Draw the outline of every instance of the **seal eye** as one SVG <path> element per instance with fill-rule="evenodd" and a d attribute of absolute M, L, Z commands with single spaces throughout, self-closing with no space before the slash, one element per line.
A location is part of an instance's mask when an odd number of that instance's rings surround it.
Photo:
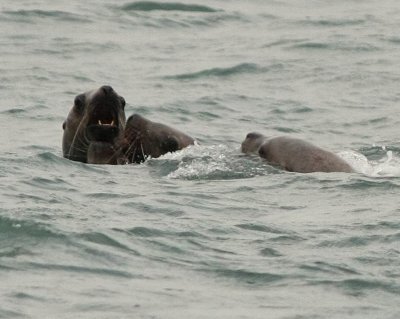
<path fill-rule="evenodd" d="M 126 104 L 126 102 L 124 98 L 122 97 L 120 97 L 121 104 L 122 108 L 124 108 Z"/>
<path fill-rule="evenodd" d="M 75 100 L 74 101 L 74 105 L 76 109 L 78 112 L 82 112 L 84 108 L 84 95 L 81 94 L 81 95 L 76 96 Z"/>

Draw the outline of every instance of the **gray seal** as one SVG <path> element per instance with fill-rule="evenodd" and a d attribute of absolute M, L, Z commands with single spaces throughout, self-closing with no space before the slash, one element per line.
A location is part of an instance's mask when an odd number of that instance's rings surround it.
<path fill-rule="evenodd" d="M 121 157 L 119 144 L 120 145 L 122 139 L 126 121 L 124 108 L 125 104 L 124 98 L 116 93 L 111 86 L 103 86 L 98 89 L 80 94 L 75 97 L 74 104 L 69 113 L 63 125 L 64 130 L 62 144 L 63 152 L 63 156 L 68 159 L 85 163 L 98 164 L 117 164 L 124 161 Z"/>
<path fill-rule="evenodd" d="M 350 165 L 338 156 L 331 152 L 320 148 L 304 140 L 284 136 L 280 137 L 268 138 L 262 134 L 253 132 L 248 134 L 242 144 L 241 149 L 243 153 L 258 153 L 260 157 L 264 158 L 269 164 L 279 166 L 288 171 L 301 173 L 322 172 L 345 172 L 349 173 L 354 172 Z"/>
<path fill-rule="evenodd" d="M 122 150 L 122 152 L 129 163 L 140 163 L 145 161 L 149 157 L 156 158 L 169 152 L 174 152 L 194 144 L 195 140 L 188 135 L 178 130 L 163 124 L 151 121 L 138 114 L 133 114 L 127 121 L 124 134 L 124 140 Z"/>

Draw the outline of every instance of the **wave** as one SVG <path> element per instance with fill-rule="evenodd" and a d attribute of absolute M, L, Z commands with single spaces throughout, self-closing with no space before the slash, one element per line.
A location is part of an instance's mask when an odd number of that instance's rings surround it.
<path fill-rule="evenodd" d="M 201 145 L 195 145 L 174 153 L 168 153 L 156 159 L 150 159 L 145 163 L 150 168 L 157 171 L 157 175 L 165 176 L 172 179 L 197 180 L 221 180 L 249 178 L 257 176 L 262 176 L 274 174 L 285 174 L 287 172 L 277 167 L 269 165 L 257 156 L 250 156 L 241 154 L 239 150 L 224 144 L 207 146 Z M 353 151 L 343 151 L 336 154 L 346 161 L 359 175 L 352 176 L 350 180 L 337 183 L 339 187 L 348 188 L 363 188 L 377 187 L 385 189 L 396 188 L 400 187 L 400 182 L 396 179 L 380 179 L 388 177 L 400 177 L 400 157 L 392 151 L 380 152 L 378 159 L 372 159 L 359 152 Z M 306 175 L 313 178 L 319 175 Z"/>
<path fill-rule="evenodd" d="M 210 77 L 228 77 L 240 74 L 255 73 L 265 71 L 265 69 L 253 63 L 242 63 L 231 67 L 223 68 L 213 68 L 200 71 L 192 73 L 187 73 L 176 75 L 163 77 L 166 79 L 189 80 L 193 80 Z"/>
<path fill-rule="evenodd" d="M 400 294 L 400 286 L 392 282 L 387 282 L 382 280 L 370 279 L 362 279 L 356 278 L 358 279 L 347 279 L 339 281 L 325 280 L 312 282 L 312 284 L 317 285 L 325 285 L 334 286 L 342 289 L 350 295 L 358 296 L 365 293 L 369 291 L 375 291 L 379 290 L 390 293 L 395 294 Z"/>
<path fill-rule="evenodd" d="M 330 43 L 318 42 L 309 41 L 293 45 L 289 48 L 293 49 L 297 49 L 320 50 L 344 51 L 359 52 L 372 52 L 379 51 L 380 48 L 371 44 L 367 43 L 344 43 L 340 42 L 336 43 Z"/>
<path fill-rule="evenodd" d="M 140 256 L 140 253 L 123 244 L 117 240 L 105 234 L 98 232 L 93 232 L 91 233 L 87 233 L 81 234 L 78 236 L 88 242 L 96 244 L 103 246 L 109 246 L 113 248 L 120 249 L 126 251 L 137 256 Z"/>
<path fill-rule="evenodd" d="M 252 157 L 245 157 L 238 153 L 238 150 L 231 148 L 226 145 L 216 145 L 214 146 L 193 146 L 174 153 L 169 153 L 159 158 L 148 160 L 147 165 L 153 168 L 161 171 L 164 176 L 171 179 L 198 180 L 225 180 L 254 177 L 260 175 L 265 175 L 275 171 L 276 169 L 264 164 L 258 160 L 254 161 Z"/>
<path fill-rule="evenodd" d="M 73 22 L 89 22 L 88 18 L 72 13 L 64 11 L 54 10 L 41 10 L 37 9 L 35 10 L 27 10 L 5 11 L 4 10 L 3 15 L 15 18 L 50 18 L 62 21 Z"/>
<path fill-rule="evenodd" d="M 369 22 L 368 19 L 321 19 L 315 20 L 307 19 L 309 20 L 305 20 L 299 21 L 299 24 L 303 25 L 307 25 L 319 27 L 345 27 L 350 26 L 361 25 Z"/>
<path fill-rule="evenodd" d="M 237 11 L 227 11 L 216 9 L 203 5 L 175 3 L 169 2 L 164 3 L 158 2 L 134 2 L 120 6 L 114 7 L 114 10 L 124 13 L 122 17 L 125 25 L 129 24 L 135 27 L 155 28 L 162 29 L 169 28 L 173 29 L 180 28 L 207 28 L 235 23 L 236 24 L 251 24 L 253 21 L 247 15 Z"/>
<path fill-rule="evenodd" d="M 23 248 L 23 243 L 33 243 L 39 240 L 47 241 L 50 239 L 65 239 L 66 237 L 62 234 L 52 230 L 46 225 L 31 221 L 14 219 L 9 218 L 4 216 L 0 216 L 0 238 L 11 243 L 16 243 L 14 247 L 10 244 L 10 248 L 17 249 L 13 252 L 25 253 L 28 251 Z M 1 251 L 2 254 L 6 252 Z"/>
<path fill-rule="evenodd" d="M 128 3 L 122 6 L 122 10 L 129 11 L 175 11 L 196 12 L 211 13 L 220 11 L 207 6 L 202 5 L 190 4 L 186 4 L 174 2 L 164 2 L 142 1 L 138 1 L 136 2 Z"/>
<path fill-rule="evenodd" d="M 123 232 L 127 234 L 132 235 L 136 237 L 170 237 L 177 238 L 175 237 L 182 238 L 180 237 L 191 238 L 205 238 L 205 236 L 197 232 L 191 231 L 177 231 L 179 232 L 171 231 L 166 231 L 154 228 L 145 227 L 141 226 L 138 226 L 127 230 L 115 229 L 117 231 Z"/>
<path fill-rule="evenodd" d="M 23 313 L 9 310 L 4 309 L 0 309 L 0 318 L 26 318 L 26 317 Z"/>
<path fill-rule="evenodd" d="M 371 159 L 361 153 L 354 151 L 343 151 L 337 154 L 356 170 L 355 171 L 370 177 L 400 177 L 400 159 L 392 150 L 388 150 L 384 147 L 379 150 L 373 149 L 373 155 L 378 155 L 377 159 Z M 392 184 L 390 181 L 377 181 L 361 180 L 356 182 L 361 188 L 362 186 L 367 187 L 372 183 L 376 186 L 379 184 L 390 186 L 391 188 Z M 364 152 L 371 152 L 371 150 L 367 150 Z M 370 157 L 371 153 L 367 156 Z"/>
<path fill-rule="evenodd" d="M 259 224 L 255 224 L 251 223 L 252 224 L 239 224 L 235 226 L 238 227 L 242 229 L 249 230 L 257 231 L 262 232 L 278 234 L 282 234 L 285 233 L 281 230 L 271 227 Z"/>
<path fill-rule="evenodd" d="M 400 37 L 395 36 L 391 36 L 389 37 L 382 37 L 383 40 L 389 42 L 389 43 L 399 45 L 400 43 Z"/>
<path fill-rule="evenodd" d="M 283 280 L 288 277 L 282 275 L 265 272 L 258 272 L 240 269 L 236 270 L 228 269 L 215 269 L 213 272 L 218 276 L 236 280 L 236 281 L 252 285 L 258 285 L 271 284 L 275 282 Z"/>
<path fill-rule="evenodd" d="M 280 252 L 272 248 L 266 247 L 268 248 L 265 248 L 260 251 L 260 255 L 264 257 L 280 257 L 284 255 L 280 253 Z"/>
<path fill-rule="evenodd" d="M 53 264 L 47 263 L 29 262 L 28 265 L 31 269 L 35 269 L 60 272 L 61 271 L 73 273 L 86 273 L 104 276 L 120 277 L 125 278 L 136 278 L 138 277 L 133 275 L 129 272 L 116 269 L 112 269 L 108 267 L 107 268 L 103 267 L 104 268 L 98 267 L 89 267 L 72 265 L 64 264 Z"/>

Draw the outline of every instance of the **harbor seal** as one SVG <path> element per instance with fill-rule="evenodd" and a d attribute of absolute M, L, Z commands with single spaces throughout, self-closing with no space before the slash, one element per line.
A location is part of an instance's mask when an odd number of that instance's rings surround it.
<path fill-rule="evenodd" d="M 68 159 L 85 163 L 98 164 L 118 164 L 121 160 L 119 143 L 123 136 L 126 121 L 124 108 L 125 104 L 124 98 L 116 93 L 111 86 L 105 85 L 96 90 L 77 95 L 74 100 L 74 104 L 63 124 L 63 138 L 62 142 L 63 156 Z"/>
<path fill-rule="evenodd" d="M 273 165 L 277 165 L 288 171 L 304 173 L 319 172 L 346 172 L 350 173 L 354 171 L 351 166 L 338 156 L 331 152 L 322 149 L 304 140 L 284 136 L 280 137 L 268 138 L 261 134 L 253 132 L 248 134 L 242 144 L 241 147 L 243 153 L 257 153 L 269 163 Z"/>
<path fill-rule="evenodd" d="M 159 123 L 151 121 L 140 115 L 134 114 L 128 118 L 125 129 L 122 152 L 129 163 L 140 163 L 145 161 L 149 157 L 156 158 L 169 152 L 173 152 L 194 144 L 194 139 L 186 134 L 169 126 Z"/>

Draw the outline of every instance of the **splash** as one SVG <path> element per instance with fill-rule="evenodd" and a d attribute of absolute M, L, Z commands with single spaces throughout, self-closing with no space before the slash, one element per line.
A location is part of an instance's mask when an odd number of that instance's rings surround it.
<path fill-rule="evenodd" d="M 400 177 L 400 158 L 394 155 L 392 151 L 387 151 L 385 156 L 381 159 L 377 160 L 368 160 L 368 158 L 362 154 L 355 151 L 344 151 L 337 154 L 356 170 L 356 172 L 372 177 Z M 383 145 L 381 150 L 387 150 Z"/>
<path fill-rule="evenodd" d="M 174 171 L 168 174 L 168 178 L 177 179 L 177 178 L 190 179 L 217 177 L 219 175 L 223 176 L 230 171 L 227 160 L 227 155 L 228 151 L 226 146 L 220 145 L 206 147 L 198 146 L 188 148 L 181 152 L 168 154 L 169 157 L 173 157 L 176 159 L 180 156 L 180 161 L 177 169 Z"/>
<path fill-rule="evenodd" d="M 148 165 L 158 167 L 165 172 L 163 175 L 170 179 L 199 180 L 222 180 L 243 178 L 247 178 L 259 175 L 265 175 L 269 173 L 271 169 L 270 165 L 266 165 L 259 161 L 242 155 L 239 150 L 222 144 L 209 146 L 199 145 L 192 146 L 177 152 L 165 154 L 159 158 L 148 161 Z"/>

